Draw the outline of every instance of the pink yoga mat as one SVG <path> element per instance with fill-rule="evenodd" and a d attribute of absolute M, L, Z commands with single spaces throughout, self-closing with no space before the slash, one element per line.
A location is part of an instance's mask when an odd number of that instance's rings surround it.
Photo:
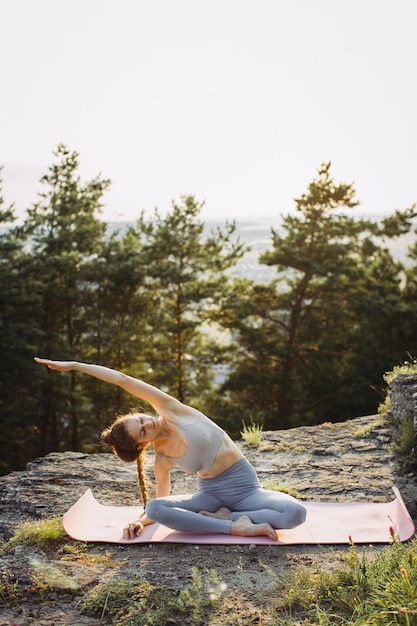
<path fill-rule="evenodd" d="M 144 509 L 140 506 L 129 506 L 125 507 L 102 505 L 94 497 L 90 488 L 63 516 L 63 526 L 68 535 L 74 539 L 82 541 L 118 543 L 137 543 L 160 542 L 205 544 L 258 544 L 281 545 L 306 544 L 343 544 L 352 542 L 357 544 L 390 543 L 392 539 L 390 528 L 394 530 L 400 541 L 405 541 L 411 538 L 414 533 L 414 525 L 398 490 L 394 485 L 395 500 L 387 503 L 349 503 L 303 502 L 307 509 L 306 522 L 292 530 L 279 530 L 279 541 L 274 541 L 266 537 L 242 537 L 233 535 L 185 533 L 175 531 L 156 523 L 146 526 L 142 534 L 134 540 L 123 540 L 122 529 L 130 522 L 134 521 Z"/>

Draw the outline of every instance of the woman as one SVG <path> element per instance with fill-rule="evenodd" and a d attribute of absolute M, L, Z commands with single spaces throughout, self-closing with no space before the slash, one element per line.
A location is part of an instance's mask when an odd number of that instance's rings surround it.
<path fill-rule="evenodd" d="M 144 526 L 156 521 L 177 531 L 207 533 L 221 533 L 244 536 L 265 535 L 272 539 L 278 540 L 277 529 L 292 528 L 304 522 L 306 515 L 305 507 L 293 497 L 283 493 L 263 489 L 253 468 L 233 441 L 220 427 L 196 409 L 186 405 L 156 387 L 115 370 L 103 366 L 69 361 L 55 361 L 35 357 L 35 361 L 59 372 L 77 371 L 118 386 L 134 396 L 148 402 L 157 413 L 156 417 L 140 413 L 133 413 L 119 418 L 101 434 L 103 441 L 110 446 L 120 459 L 127 462 L 137 461 L 139 483 L 146 513 L 122 531 L 124 539 L 132 539 L 142 532 Z M 196 494 L 170 496 L 170 468 L 175 465 L 188 473 L 197 474 L 199 488 Z M 151 442 L 155 451 L 154 471 L 156 483 L 156 498 L 148 502 L 143 465 L 143 453 Z"/>

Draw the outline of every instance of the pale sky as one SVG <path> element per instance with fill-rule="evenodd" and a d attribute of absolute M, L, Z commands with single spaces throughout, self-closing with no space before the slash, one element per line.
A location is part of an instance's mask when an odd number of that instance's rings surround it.
<path fill-rule="evenodd" d="M 0 0 L 0 48 L 1 68 L 0 163 L 3 167 L 3 196 L 8 203 L 15 202 L 19 215 L 38 198 L 39 180 L 54 160 L 53 153 L 60 141 L 80 153 L 82 179 L 87 182 L 99 173 L 112 180 L 111 190 L 104 196 L 104 219 L 137 219 L 140 210 L 165 209 L 182 194 L 192 194 L 206 203 L 202 218 L 227 219 L 286 214 L 309 185 L 322 161 L 331 161 L 335 181 L 354 182 L 363 213 L 380 214 L 408 207 L 417 200 L 417 0 Z"/>

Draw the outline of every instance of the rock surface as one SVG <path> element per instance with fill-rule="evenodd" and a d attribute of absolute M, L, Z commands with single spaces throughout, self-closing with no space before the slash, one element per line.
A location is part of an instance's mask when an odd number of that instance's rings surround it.
<path fill-rule="evenodd" d="M 257 471 L 262 483 L 269 480 L 293 488 L 303 500 L 351 501 L 387 501 L 392 499 L 392 485 L 397 483 L 414 516 L 413 481 L 397 475 L 395 461 L 390 451 L 390 432 L 377 414 L 340 423 L 300 427 L 284 431 L 263 431 L 260 447 L 248 447 L 243 440 L 237 442 Z M 11 537 L 18 523 L 26 519 L 63 514 L 89 487 L 103 504 L 134 505 L 139 503 L 135 464 L 123 464 L 112 454 L 104 453 L 91 455 L 74 452 L 51 453 L 28 464 L 25 471 L 12 473 L 0 478 L 0 536 L 4 539 Z M 196 486 L 196 479 L 174 468 L 172 472 L 172 493 L 192 492 Z M 153 453 L 149 452 L 147 461 L 149 478 L 152 479 Z"/>
<path fill-rule="evenodd" d="M 332 547 L 314 546 L 279 547 L 279 553 L 274 546 L 222 546 L 221 552 L 212 546 L 178 545 L 145 545 L 137 546 L 92 546 L 90 563 L 82 563 L 58 551 L 52 554 L 38 548 L 19 546 L 1 556 L 0 565 L 2 578 L 18 581 L 19 585 L 29 587 L 47 566 L 57 572 L 46 602 L 38 603 L 28 598 L 17 605 L 0 605 L 0 624 L 67 625 L 98 624 L 103 622 L 81 614 L 79 608 L 80 593 L 111 578 L 131 579 L 139 576 L 153 583 L 182 588 L 190 583 L 192 566 L 214 568 L 230 589 L 237 588 L 249 594 L 265 586 L 267 577 L 265 565 L 279 572 L 295 565 L 317 563 L 323 567 L 331 567 L 338 558 Z M 392 486 L 397 484 L 413 520 L 417 519 L 417 487 L 414 476 L 399 476 L 390 447 L 392 432 L 377 414 L 339 423 L 277 431 L 263 432 L 261 445 L 256 448 L 248 447 L 242 439 L 238 444 L 255 467 L 264 486 L 281 485 L 294 490 L 302 500 L 343 501 L 388 501 L 393 499 Z M 0 534 L 4 541 L 11 537 L 23 520 L 62 515 L 90 486 L 98 500 L 104 504 L 129 505 L 139 503 L 135 465 L 124 464 L 111 454 L 86 454 L 66 452 L 53 453 L 29 463 L 25 471 L 12 473 L 0 479 Z M 195 490 L 195 479 L 175 469 L 172 473 L 172 493 L 189 492 Z M 150 479 L 153 459 L 149 452 L 148 461 Z"/>
<path fill-rule="evenodd" d="M 391 382 L 389 391 L 390 403 L 390 407 L 386 416 L 395 437 L 401 436 L 401 430 L 408 419 L 413 419 L 414 433 L 413 452 L 415 460 L 413 465 L 417 468 L 417 374 L 400 374 Z"/>

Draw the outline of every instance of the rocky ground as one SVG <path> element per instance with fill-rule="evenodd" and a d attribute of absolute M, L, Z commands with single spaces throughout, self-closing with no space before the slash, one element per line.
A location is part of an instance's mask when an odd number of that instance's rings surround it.
<path fill-rule="evenodd" d="M 181 589 L 192 583 L 193 567 L 214 569 L 229 592 L 235 590 L 250 598 L 271 584 L 272 577 L 300 565 L 328 568 L 340 563 L 339 546 L 276 546 L 242 545 L 219 546 L 180 544 L 92 545 L 78 549 L 77 543 L 68 541 L 70 548 L 63 546 L 45 549 L 18 545 L 0 557 L 0 582 L 8 581 L 28 590 L 18 603 L 0 603 L 0 625 L 77 626 L 107 623 L 105 619 L 91 618 L 80 613 L 80 599 L 85 591 L 110 580 L 129 580 L 140 577 L 155 585 Z M 292 489 L 304 500 L 341 501 L 388 501 L 393 498 L 392 485 L 397 484 L 413 520 L 417 519 L 417 486 L 412 476 L 399 476 L 390 449 L 390 432 L 378 416 L 368 416 L 346 422 L 262 433 L 262 444 L 257 448 L 249 448 L 242 440 L 238 443 L 257 470 L 262 483 L 266 486 L 281 484 Z M 123 464 L 111 454 L 88 455 L 68 452 L 51 454 L 30 463 L 25 471 L 13 473 L 0 478 L 0 536 L 6 542 L 23 520 L 62 515 L 90 486 L 98 500 L 104 504 L 138 504 L 138 498 L 134 465 Z M 190 492 L 195 488 L 194 478 L 173 469 L 173 493 Z M 43 595 L 38 592 L 43 583 L 45 587 Z M 153 458 L 150 453 L 148 461 L 151 468 Z M 35 586 L 38 593 L 29 592 Z"/>

